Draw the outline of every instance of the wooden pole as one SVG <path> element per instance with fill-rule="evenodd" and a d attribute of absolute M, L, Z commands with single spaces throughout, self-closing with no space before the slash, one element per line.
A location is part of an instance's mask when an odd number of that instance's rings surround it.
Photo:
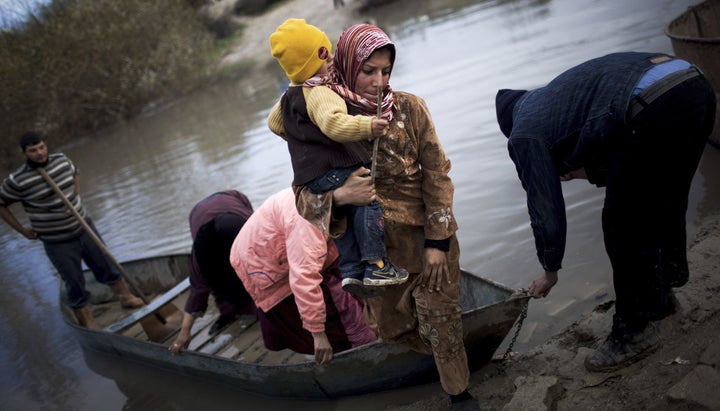
<path fill-rule="evenodd" d="M 377 157 L 379 141 L 380 137 L 376 137 L 373 142 L 373 149 L 371 163 L 371 184 L 374 184 L 376 172 Z M 382 86 L 377 86 L 377 107 L 376 116 L 378 119 L 382 117 L 382 110 L 383 90 Z"/>
<path fill-rule="evenodd" d="M 38 167 L 37 170 L 45 180 L 51 187 L 73 214 L 74 216 L 97 245 L 114 265 L 119 269 L 122 276 L 129 285 L 133 292 L 139 296 L 146 305 L 150 303 L 145 296 L 129 278 L 124 269 L 111 253 L 102 241 L 91 228 L 85 220 L 73 206 L 57 185 L 47 173 L 43 167 Z M 155 314 L 162 323 L 165 324 L 165 320 L 157 311 Z"/>

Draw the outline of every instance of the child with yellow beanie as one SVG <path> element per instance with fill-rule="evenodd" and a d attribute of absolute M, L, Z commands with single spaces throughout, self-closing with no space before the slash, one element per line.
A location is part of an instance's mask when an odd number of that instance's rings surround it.
<path fill-rule="evenodd" d="M 388 120 L 362 115 L 349 115 L 345 100 L 325 85 L 331 60 L 331 43 L 323 31 L 301 19 L 287 19 L 270 37 L 271 51 L 290 80 L 290 85 L 269 115 L 268 127 L 287 142 L 294 174 L 293 185 L 297 188 L 305 185 L 312 193 L 321 194 L 340 187 L 355 170 L 371 163 L 368 150 L 362 141 L 384 136 L 388 126 Z M 363 298 L 380 294 L 385 286 L 404 283 L 408 278 L 407 271 L 394 265 L 387 259 L 384 241 L 384 219 L 381 206 L 376 200 L 366 206 L 344 206 L 333 210 L 334 215 L 345 215 L 348 223 L 344 234 L 334 240 L 340 256 L 339 261 L 343 289 Z M 299 209 L 300 214 L 310 222 L 313 216 L 303 214 L 304 210 Z M 327 232 L 327 227 L 319 227 L 322 231 Z"/>

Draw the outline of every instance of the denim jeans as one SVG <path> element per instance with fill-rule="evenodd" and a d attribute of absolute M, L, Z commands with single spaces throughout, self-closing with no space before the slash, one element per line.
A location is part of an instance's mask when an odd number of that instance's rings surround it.
<path fill-rule="evenodd" d="M 48 257 L 65 284 L 67 303 L 73 309 L 83 307 L 89 300 L 90 294 L 85 287 L 85 280 L 82 270 L 82 260 L 90 268 L 98 282 L 108 285 L 113 284 L 120 280 L 121 274 L 118 268 L 113 265 L 89 234 L 83 231 L 81 235 L 74 239 L 60 242 L 44 242 L 43 244 Z M 90 219 L 86 218 L 87 223 L 100 238 L 94 225 Z"/>
<path fill-rule="evenodd" d="M 384 220 L 383 211 L 378 201 L 374 201 L 368 205 L 364 206 L 346 205 L 342 209 L 348 221 L 345 233 L 334 241 L 339 253 L 339 269 L 343 278 L 350 278 L 362 279 L 366 261 L 382 259 L 386 254 L 386 250 L 384 242 Z M 334 169 L 307 184 L 308 189 L 315 194 L 321 194 L 339 187 L 343 185 L 347 179 L 358 167 L 347 167 Z"/>

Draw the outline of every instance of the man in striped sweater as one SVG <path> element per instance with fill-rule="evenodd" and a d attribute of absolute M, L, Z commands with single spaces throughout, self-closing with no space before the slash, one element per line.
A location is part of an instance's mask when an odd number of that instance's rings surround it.
<path fill-rule="evenodd" d="M 85 261 L 99 282 L 108 285 L 119 298 L 121 305 L 125 308 L 136 308 L 143 305 L 143 301 L 131 293 L 118 268 L 113 265 L 61 199 L 39 173 L 38 168 L 43 167 L 79 214 L 97 234 L 96 230 L 83 205 L 79 192 L 78 170 L 72 161 L 62 153 L 49 154 L 44 136 L 30 130 L 21 136 L 19 144 L 27 161 L 0 184 L 0 217 L 19 233 L 28 239 L 42 241 L 47 255 L 65 283 L 68 305 L 73 309 L 79 324 L 92 329 L 96 328 L 88 304 L 91 295 L 86 289 L 80 261 Z M 21 202 L 30 223 L 30 229 L 22 225 L 7 207 L 16 202 Z"/>

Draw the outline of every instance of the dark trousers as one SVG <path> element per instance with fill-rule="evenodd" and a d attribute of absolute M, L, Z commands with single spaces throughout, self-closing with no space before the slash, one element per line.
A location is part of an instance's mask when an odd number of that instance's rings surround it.
<path fill-rule="evenodd" d="M 351 294 L 344 291 L 341 287 L 341 281 L 335 267 L 330 267 L 321 273 L 323 280 L 320 286 L 325 307 L 326 315 L 324 330 L 335 353 L 368 343 L 377 339 L 373 331 L 362 320 L 363 304 Z M 303 322 L 294 295 L 290 295 L 273 307 L 266 313 L 258 308 L 257 312 L 266 349 L 275 351 L 289 349 L 299 353 L 314 354 L 314 340 L 311 333 L 303 327 Z"/>
<path fill-rule="evenodd" d="M 61 242 L 44 242 L 43 244 L 48 257 L 64 282 L 66 291 L 67 303 L 73 309 L 83 307 L 89 300 L 90 294 L 85 287 L 85 280 L 82 269 L 82 260 L 90 268 L 98 282 L 108 285 L 113 284 L 120 280 L 121 274 L 118 268 L 108 259 L 89 234 L 83 230 L 82 234 L 77 238 Z M 100 239 L 100 237 L 92 221 L 86 217 L 86 221 Z"/>
<path fill-rule="evenodd" d="M 686 215 L 690 185 L 700 160 L 705 144 L 714 124 L 715 108 L 715 95 L 708 82 L 701 76 L 686 81 L 671 89 L 644 108 L 612 142 L 608 162 L 608 178 L 602 218 L 605 246 L 613 268 L 613 278 L 616 297 L 616 312 L 613 324 L 613 334 L 640 331 L 650 321 L 663 318 L 671 313 L 670 298 L 671 288 L 686 284 L 688 273 L 686 250 Z"/>

